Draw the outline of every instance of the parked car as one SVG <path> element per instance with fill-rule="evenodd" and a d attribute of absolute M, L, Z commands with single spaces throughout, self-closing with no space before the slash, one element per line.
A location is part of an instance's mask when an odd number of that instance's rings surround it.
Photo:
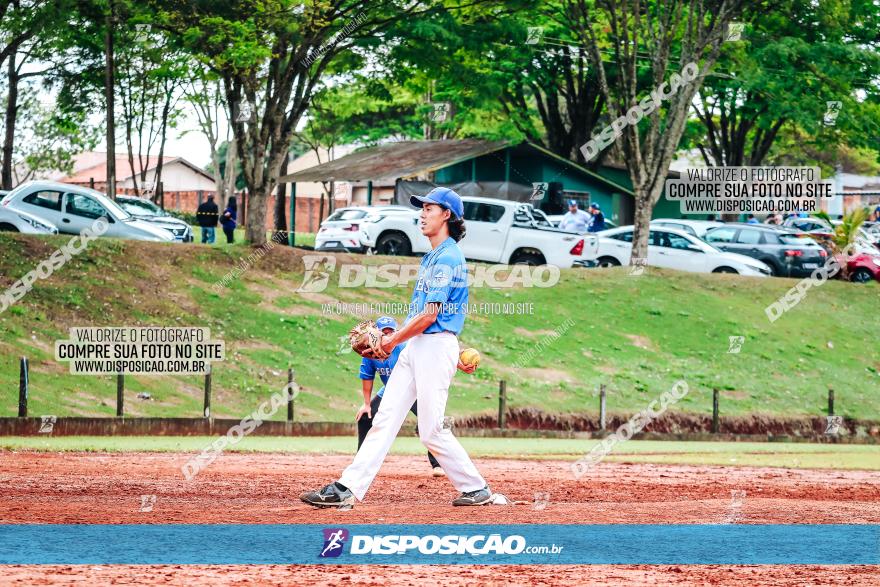
<path fill-rule="evenodd" d="M 105 195 L 89 188 L 47 181 L 33 181 L 21 185 L 10 192 L 3 201 L 3 205 L 9 209 L 30 214 L 55 225 L 61 233 L 78 234 L 93 223 L 97 218 L 106 217 L 109 223 L 109 227 L 105 235 L 111 237 L 164 242 L 174 241 L 174 235 L 167 230 L 149 222 L 138 220 Z"/>
<path fill-rule="evenodd" d="M 873 280 L 880 281 L 880 254 L 871 254 L 860 252 L 848 259 L 847 264 L 848 273 L 850 281 L 858 283 L 867 283 Z"/>
<path fill-rule="evenodd" d="M 822 232 L 833 232 L 833 227 L 828 224 L 825 220 L 814 217 L 801 218 L 801 217 L 792 216 L 784 220 L 782 226 L 804 232 L 811 232 L 815 231 Z"/>
<path fill-rule="evenodd" d="M 392 215 L 404 215 L 408 223 L 414 226 L 415 211 L 411 208 L 400 206 L 355 206 L 338 209 L 320 224 L 321 226 L 316 236 L 315 249 L 323 251 L 340 250 L 363 253 L 369 248 L 375 248 L 380 254 L 399 255 L 408 255 L 413 251 L 408 247 L 407 241 L 383 229 L 385 219 Z"/>
<path fill-rule="evenodd" d="M 546 217 L 533 214 L 534 209 L 530 204 L 490 198 L 463 197 L 464 215 L 467 233 L 459 246 L 467 259 L 496 263 L 521 263 L 533 265 L 549 264 L 564 268 L 594 260 L 598 239 L 593 235 L 578 235 L 547 226 Z M 340 210 L 324 222 L 316 240 L 316 249 L 330 250 L 338 243 L 346 249 L 358 251 L 373 250 L 381 254 L 405 255 L 426 253 L 431 249 L 429 241 L 421 232 L 419 225 L 419 210 L 398 206 L 381 207 L 353 207 Z"/>
<path fill-rule="evenodd" d="M 192 227 L 186 222 L 170 215 L 158 205 L 145 198 L 125 195 L 117 195 L 116 203 L 137 219 L 146 221 L 170 231 L 174 236 L 176 241 L 188 243 L 194 240 Z"/>
<path fill-rule="evenodd" d="M 705 235 L 707 231 L 718 226 L 722 226 L 724 223 L 716 221 L 680 219 L 655 219 L 651 221 L 651 226 L 670 228 L 683 231 L 702 239 Z"/>
<path fill-rule="evenodd" d="M 805 277 L 826 262 L 828 254 L 815 240 L 801 232 L 770 225 L 730 223 L 709 230 L 703 238 L 706 242 L 721 250 L 744 255 L 760 260 L 770 267 L 774 276 L 797 277 Z"/>
<path fill-rule="evenodd" d="M 7 231 L 24 233 L 29 234 L 58 234 L 58 228 L 51 223 L 25 212 L 14 210 L 6 207 L 6 197 L 4 196 L 0 203 L 0 231 Z"/>
<path fill-rule="evenodd" d="M 647 263 L 651 266 L 703 273 L 734 273 L 757 277 L 769 276 L 771 272 L 767 265 L 748 256 L 720 251 L 711 245 L 684 231 L 668 228 L 651 228 L 649 235 L 648 257 Z M 626 226 L 599 232 L 598 265 L 605 267 L 629 265 L 632 252 L 633 226 Z"/>

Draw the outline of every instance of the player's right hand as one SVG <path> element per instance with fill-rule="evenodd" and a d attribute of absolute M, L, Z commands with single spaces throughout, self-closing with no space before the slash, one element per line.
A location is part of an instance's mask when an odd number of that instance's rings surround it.
<path fill-rule="evenodd" d="M 370 404 L 363 404 L 359 410 L 356 416 L 356 421 L 359 421 L 364 414 L 369 419 L 372 417 L 371 412 L 371 408 Z"/>

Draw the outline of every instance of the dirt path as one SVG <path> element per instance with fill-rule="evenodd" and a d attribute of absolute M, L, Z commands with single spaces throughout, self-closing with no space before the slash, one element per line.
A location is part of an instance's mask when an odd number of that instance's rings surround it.
<path fill-rule="evenodd" d="M 123 454 L 0 452 L 0 523 L 536 523 L 721 523 L 735 514 L 737 523 L 880 523 L 880 474 L 860 471 L 828 471 L 738 467 L 602 464 L 595 473 L 575 482 L 565 462 L 480 459 L 479 468 L 495 490 L 517 500 L 533 502 L 537 494 L 548 494 L 545 508 L 523 505 L 509 507 L 453 508 L 450 503 L 456 493 L 445 478 L 430 478 L 428 465 L 422 457 L 389 457 L 365 502 L 346 512 L 313 509 L 298 502 L 298 493 L 333 480 L 350 459 L 344 456 L 311 456 L 276 454 L 225 454 L 190 482 L 184 481 L 179 468 L 192 454 L 130 453 Z M 880 585 L 880 567 L 583 566 L 493 567 L 363 567 L 216 566 L 0 567 L 1 584 L 60 584 L 80 580 L 92 583 L 206 584 L 227 583 L 285 584 L 426 585 L 441 581 L 453 585 L 527 584 L 534 585 L 632 585 L 681 584 L 773 585 L 807 584 Z M 142 495 L 157 496 L 151 512 L 141 512 Z M 731 496 L 732 491 L 746 491 L 740 505 L 734 506 Z"/>

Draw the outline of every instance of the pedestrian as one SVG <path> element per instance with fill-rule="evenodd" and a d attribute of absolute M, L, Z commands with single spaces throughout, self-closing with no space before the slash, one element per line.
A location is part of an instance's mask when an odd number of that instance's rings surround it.
<path fill-rule="evenodd" d="M 235 196 L 230 196 L 220 221 L 222 228 L 227 239 L 227 244 L 231 244 L 234 243 L 234 231 L 237 225 L 236 223 L 237 217 L 237 205 Z"/>
<path fill-rule="evenodd" d="M 747 215 L 747 219 L 746 223 L 749 224 L 760 224 L 759 220 L 752 214 Z"/>
<path fill-rule="evenodd" d="M 219 215 L 219 210 L 217 205 L 214 201 L 214 194 L 209 194 L 205 202 L 199 205 L 197 212 L 197 221 L 202 231 L 201 243 L 213 244 L 215 241 L 215 227 L 217 226 Z"/>
<path fill-rule="evenodd" d="M 590 216 L 585 212 L 578 209 L 578 204 L 574 199 L 568 201 L 569 211 L 564 215 L 559 224 L 559 229 L 568 231 L 581 233 L 586 231 L 588 224 L 590 220 Z"/>
<path fill-rule="evenodd" d="M 589 210 L 591 215 L 588 228 L 588 232 L 594 233 L 606 230 L 605 220 L 598 204 L 592 203 L 589 208 Z"/>
<path fill-rule="evenodd" d="M 357 413 L 356 418 L 358 429 L 358 448 L 359 450 L 372 425 L 374 415 L 378 413 L 384 393 L 385 387 L 401 353 L 407 343 L 403 343 L 395 348 L 387 359 L 380 359 L 362 358 L 359 376 L 362 383 L 362 390 L 364 403 Z M 376 325 L 385 335 L 389 335 L 396 331 L 398 327 L 395 318 L 388 316 L 383 316 L 376 320 Z M 435 477 L 442 477 L 445 473 L 436 459 L 428 450 L 428 459 Z M 374 379 L 377 372 L 382 382 L 383 386 L 371 400 Z M 414 402 L 409 411 L 418 417 L 417 402 Z"/>
<path fill-rule="evenodd" d="M 479 506 L 492 500 L 491 490 L 452 431 L 444 422 L 449 386 L 457 369 L 471 374 L 476 366 L 460 364 L 458 335 L 464 326 L 468 301 L 467 270 L 463 253 L 457 244 L 465 235 L 464 211 L 461 196 L 447 188 L 436 188 L 424 196 L 411 196 L 410 203 L 421 208 L 419 229 L 429 240 L 432 250 L 422 257 L 407 319 L 402 329 L 381 338 L 379 349 L 389 354 L 400 344 L 409 341 L 400 355 L 386 387 L 383 401 L 361 448 L 336 482 L 301 495 L 301 501 L 319 507 L 348 507 L 363 499 L 380 468 L 412 404 L 419 401 L 418 423 L 420 440 L 437 458 L 451 483 L 462 494 L 452 502 L 454 506 Z"/>

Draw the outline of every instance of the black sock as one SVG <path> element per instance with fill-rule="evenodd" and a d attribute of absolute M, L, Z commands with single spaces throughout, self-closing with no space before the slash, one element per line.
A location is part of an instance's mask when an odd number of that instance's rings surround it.
<path fill-rule="evenodd" d="M 335 482 L 334 484 L 339 491 L 344 491 L 342 492 L 349 491 L 347 487 L 338 482 Z"/>

